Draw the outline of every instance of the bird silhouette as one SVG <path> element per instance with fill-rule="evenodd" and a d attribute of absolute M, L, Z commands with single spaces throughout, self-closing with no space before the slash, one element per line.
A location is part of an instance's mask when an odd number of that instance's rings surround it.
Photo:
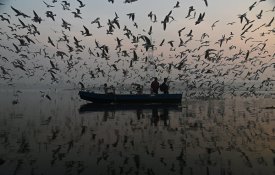
<path fill-rule="evenodd" d="M 81 31 L 82 35 L 88 36 L 92 36 L 93 35 L 89 32 L 88 28 L 83 25 L 84 31 Z"/>
<path fill-rule="evenodd" d="M 195 25 L 196 25 L 200 23 L 204 20 L 205 12 L 204 13 L 200 13 L 198 18 L 196 22 L 195 21 Z"/>
<path fill-rule="evenodd" d="M 57 15 L 52 13 L 54 12 L 50 11 L 46 11 L 46 17 L 50 18 L 54 21 L 55 21 L 55 17 Z"/>
<path fill-rule="evenodd" d="M 206 6 L 208 7 L 208 4 L 207 0 L 203 0 Z"/>
<path fill-rule="evenodd" d="M 71 24 L 67 22 L 63 19 L 62 20 L 62 25 L 60 25 L 64 28 L 69 30 L 70 32 L 71 27 L 70 29 Z"/>
<path fill-rule="evenodd" d="M 31 17 L 27 15 L 20 11 L 16 9 L 12 6 L 11 5 L 12 10 L 17 14 L 14 16 L 23 16 L 25 18 L 29 18 Z"/>
<path fill-rule="evenodd" d="M 180 7 L 179 3 L 181 2 L 177 1 L 175 6 L 172 8 L 179 8 Z"/>
<path fill-rule="evenodd" d="M 38 16 L 36 12 L 33 10 L 34 16 L 35 17 L 31 20 L 40 24 L 42 20 L 42 18 Z"/>
<path fill-rule="evenodd" d="M 160 22 L 163 24 L 163 30 L 166 30 L 167 23 L 169 22 L 171 17 L 172 11 L 172 9 L 165 17 L 163 21 Z"/>
<path fill-rule="evenodd" d="M 81 8 L 85 7 L 85 3 L 84 5 L 83 2 L 81 0 L 77 0 L 77 2 L 81 3 L 80 4 L 79 8 Z"/>
<path fill-rule="evenodd" d="M 0 15 L 1 21 L 7 21 L 10 25 L 10 21 L 7 17 L 6 19 L 3 15 Z"/>
<path fill-rule="evenodd" d="M 49 4 L 44 1 L 43 2 L 46 6 L 47 8 L 56 7 L 54 6 Z"/>
<path fill-rule="evenodd" d="M 54 48 L 55 46 L 55 45 L 49 35 L 48 37 L 48 43 L 50 43 Z"/>

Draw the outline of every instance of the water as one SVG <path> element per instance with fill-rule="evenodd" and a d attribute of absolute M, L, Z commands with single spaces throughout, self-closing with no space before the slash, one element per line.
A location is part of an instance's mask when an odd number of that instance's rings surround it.
<path fill-rule="evenodd" d="M 38 90 L 22 90 L 18 92 L 14 90 L 1 90 L 0 101 L 0 174 L 6 175 L 53 174 L 131 174 L 219 174 L 223 175 L 232 174 L 275 174 L 275 109 L 265 109 L 275 105 L 275 99 L 271 96 L 267 98 L 261 97 L 254 98 L 232 97 L 216 100 L 211 99 L 205 100 L 192 100 L 184 101 L 182 105 L 150 106 L 130 106 L 125 107 L 117 106 L 110 107 L 86 106 L 86 102 L 79 99 L 75 90 L 42 90 L 43 94 Z"/>

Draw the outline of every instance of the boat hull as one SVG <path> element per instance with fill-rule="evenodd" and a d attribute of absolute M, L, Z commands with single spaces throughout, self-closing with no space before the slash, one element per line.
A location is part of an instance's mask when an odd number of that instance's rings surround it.
<path fill-rule="evenodd" d="M 100 94 L 92 92 L 84 91 L 79 91 L 79 95 L 81 99 L 95 103 L 181 103 L 182 98 L 182 94 L 158 94 L 154 95 L 148 94 Z"/>

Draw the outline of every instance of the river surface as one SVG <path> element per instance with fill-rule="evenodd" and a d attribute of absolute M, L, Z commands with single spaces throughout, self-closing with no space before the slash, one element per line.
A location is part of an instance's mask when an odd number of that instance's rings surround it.
<path fill-rule="evenodd" d="M 107 105 L 103 106 L 93 105 L 88 105 L 78 97 L 77 90 L 0 90 L 0 175 L 43 175 L 62 174 L 66 175 L 77 174 L 89 175 L 94 174 L 102 175 L 111 174 L 146 174 L 151 175 L 158 174 L 176 174 L 197 175 L 206 174 L 233 175 L 260 174 L 267 175 L 275 174 L 275 108 L 275 98 L 271 96 L 267 97 L 230 97 L 222 99 L 184 100 L 181 105 Z"/>

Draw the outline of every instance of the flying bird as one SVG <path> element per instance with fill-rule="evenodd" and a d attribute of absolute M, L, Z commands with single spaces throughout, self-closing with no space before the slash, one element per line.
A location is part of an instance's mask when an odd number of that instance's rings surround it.
<path fill-rule="evenodd" d="M 49 36 L 48 37 L 48 43 L 50 43 L 54 48 L 55 46 L 55 45 Z"/>
<path fill-rule="evenodd" d="M 218 24 L 219 20 L 215 21 L 211 26 L 212 31 L 216 25 L 217 22 Z"/>
<path fill-rule="evenodd" d="M 10 25 L 10 21 L 7 17 L 6 19 L 3 15 L 0 15 L 1 21 L 7 21 Z"/>
<path fill-rule="evenodd" d="M 80 4 L 79 8 L 81 8 L 85 6 L 85 4 L 82 4 L 84 3 L 80 0 L 77 0 Z"/>
<path fill-rule="evenodd" d="M 129 18 L 129 20 L 130 18 L 133 22 L 135 18 L 135 13 L 130 13 L 126 14 Z"/>
<path fill-rule="evenodd" d="M 194 8 L 193 6 L 190 6 L 188 12 L 187 16 L 184 18 L 187 18 L 191 16 L 191 12 L 196 10 Z"/>
<path fill-rule="evenodd" d="M 172 9 L 165 17 L 163 21 L 160 22 L 163 24 L 163 30 L 166 30 L 167 23 L 168 23 L 171 17 L 172 11 Z"/>
<path fill-rule="evenodd" d="M 250 11 L 256 6 L 257 2 L 256 0 L 249 8 L 249 12 Z"/>
<path fill-rule="evenodd" d="M 40 24 L 42 20 L 42 18 L 38 16 L 36 12 L 33 10 L 34 15 L 34 19 L 33 17 L 32 21 L 37 22 Z"/>
<path fill-rule="evenodd" d="M 55 13 L 54 15 L 52 11 L 46 11 L 46 17 L 51 18 L 54 22 L 55 20 L 55 18 L 53 18 L 57 15 Z"/>
<path fill-rule="evenodd" d="M 202 22 L 204 18 L 205 14 L 205 11 L 204 13 L 200 13 L 198 18 L 196 22 L 195 21 L 195 25 L 196 25 Z"/>
<path fill-rule="evenodd" d="M 207 7 L 208 7 L 208 3 L 207 0 L 203 0 L 206 6 Z"/>
<path fill-rule="evenodd" d="M 23 16 L 25 18 L 29 18 L 31 17 L 27 15 L 20 11 L 16 9 L 12 6 L 11 5 L 12 10 L 16 12 L 16 15 L 14 16 Z"/>
<path fill-rule="evenodd" d="M 93 35 L 89 32 L 88 28 L 83 25 L 84 31 L 81 31 L 82 35 L 88 36 L 92 36 Z"/>
<path fill-rule="evenodd" d="M 56 7 L 54 6 L 49 4 L 44 1 L 42 2 L 48 7 L 46 8 Z"/>
<path fill-rule="evenodd" d="M 70 12 L 73 13 L 75 18 L 79 18 L 82 19 L 82 18 L 79 14 L 78 12 Z"/>
<path fill-rule="evenodd" d="M 180 1 L 177 1 L 175 6 L 172 8 L 179 8 L 180 7 L 179 2 Z"/>
<path fill-rule="evenodd" d="M 184 27 L 178 31 L 178 34 L 180 38 L 181 36 L 181 32 L 186 28 Z"/>
<path fill-rule="evenodd" d="M 270 21 L 266 26 L 266 27 L 270 27 L 274 20 L 274 16 Z"/>

